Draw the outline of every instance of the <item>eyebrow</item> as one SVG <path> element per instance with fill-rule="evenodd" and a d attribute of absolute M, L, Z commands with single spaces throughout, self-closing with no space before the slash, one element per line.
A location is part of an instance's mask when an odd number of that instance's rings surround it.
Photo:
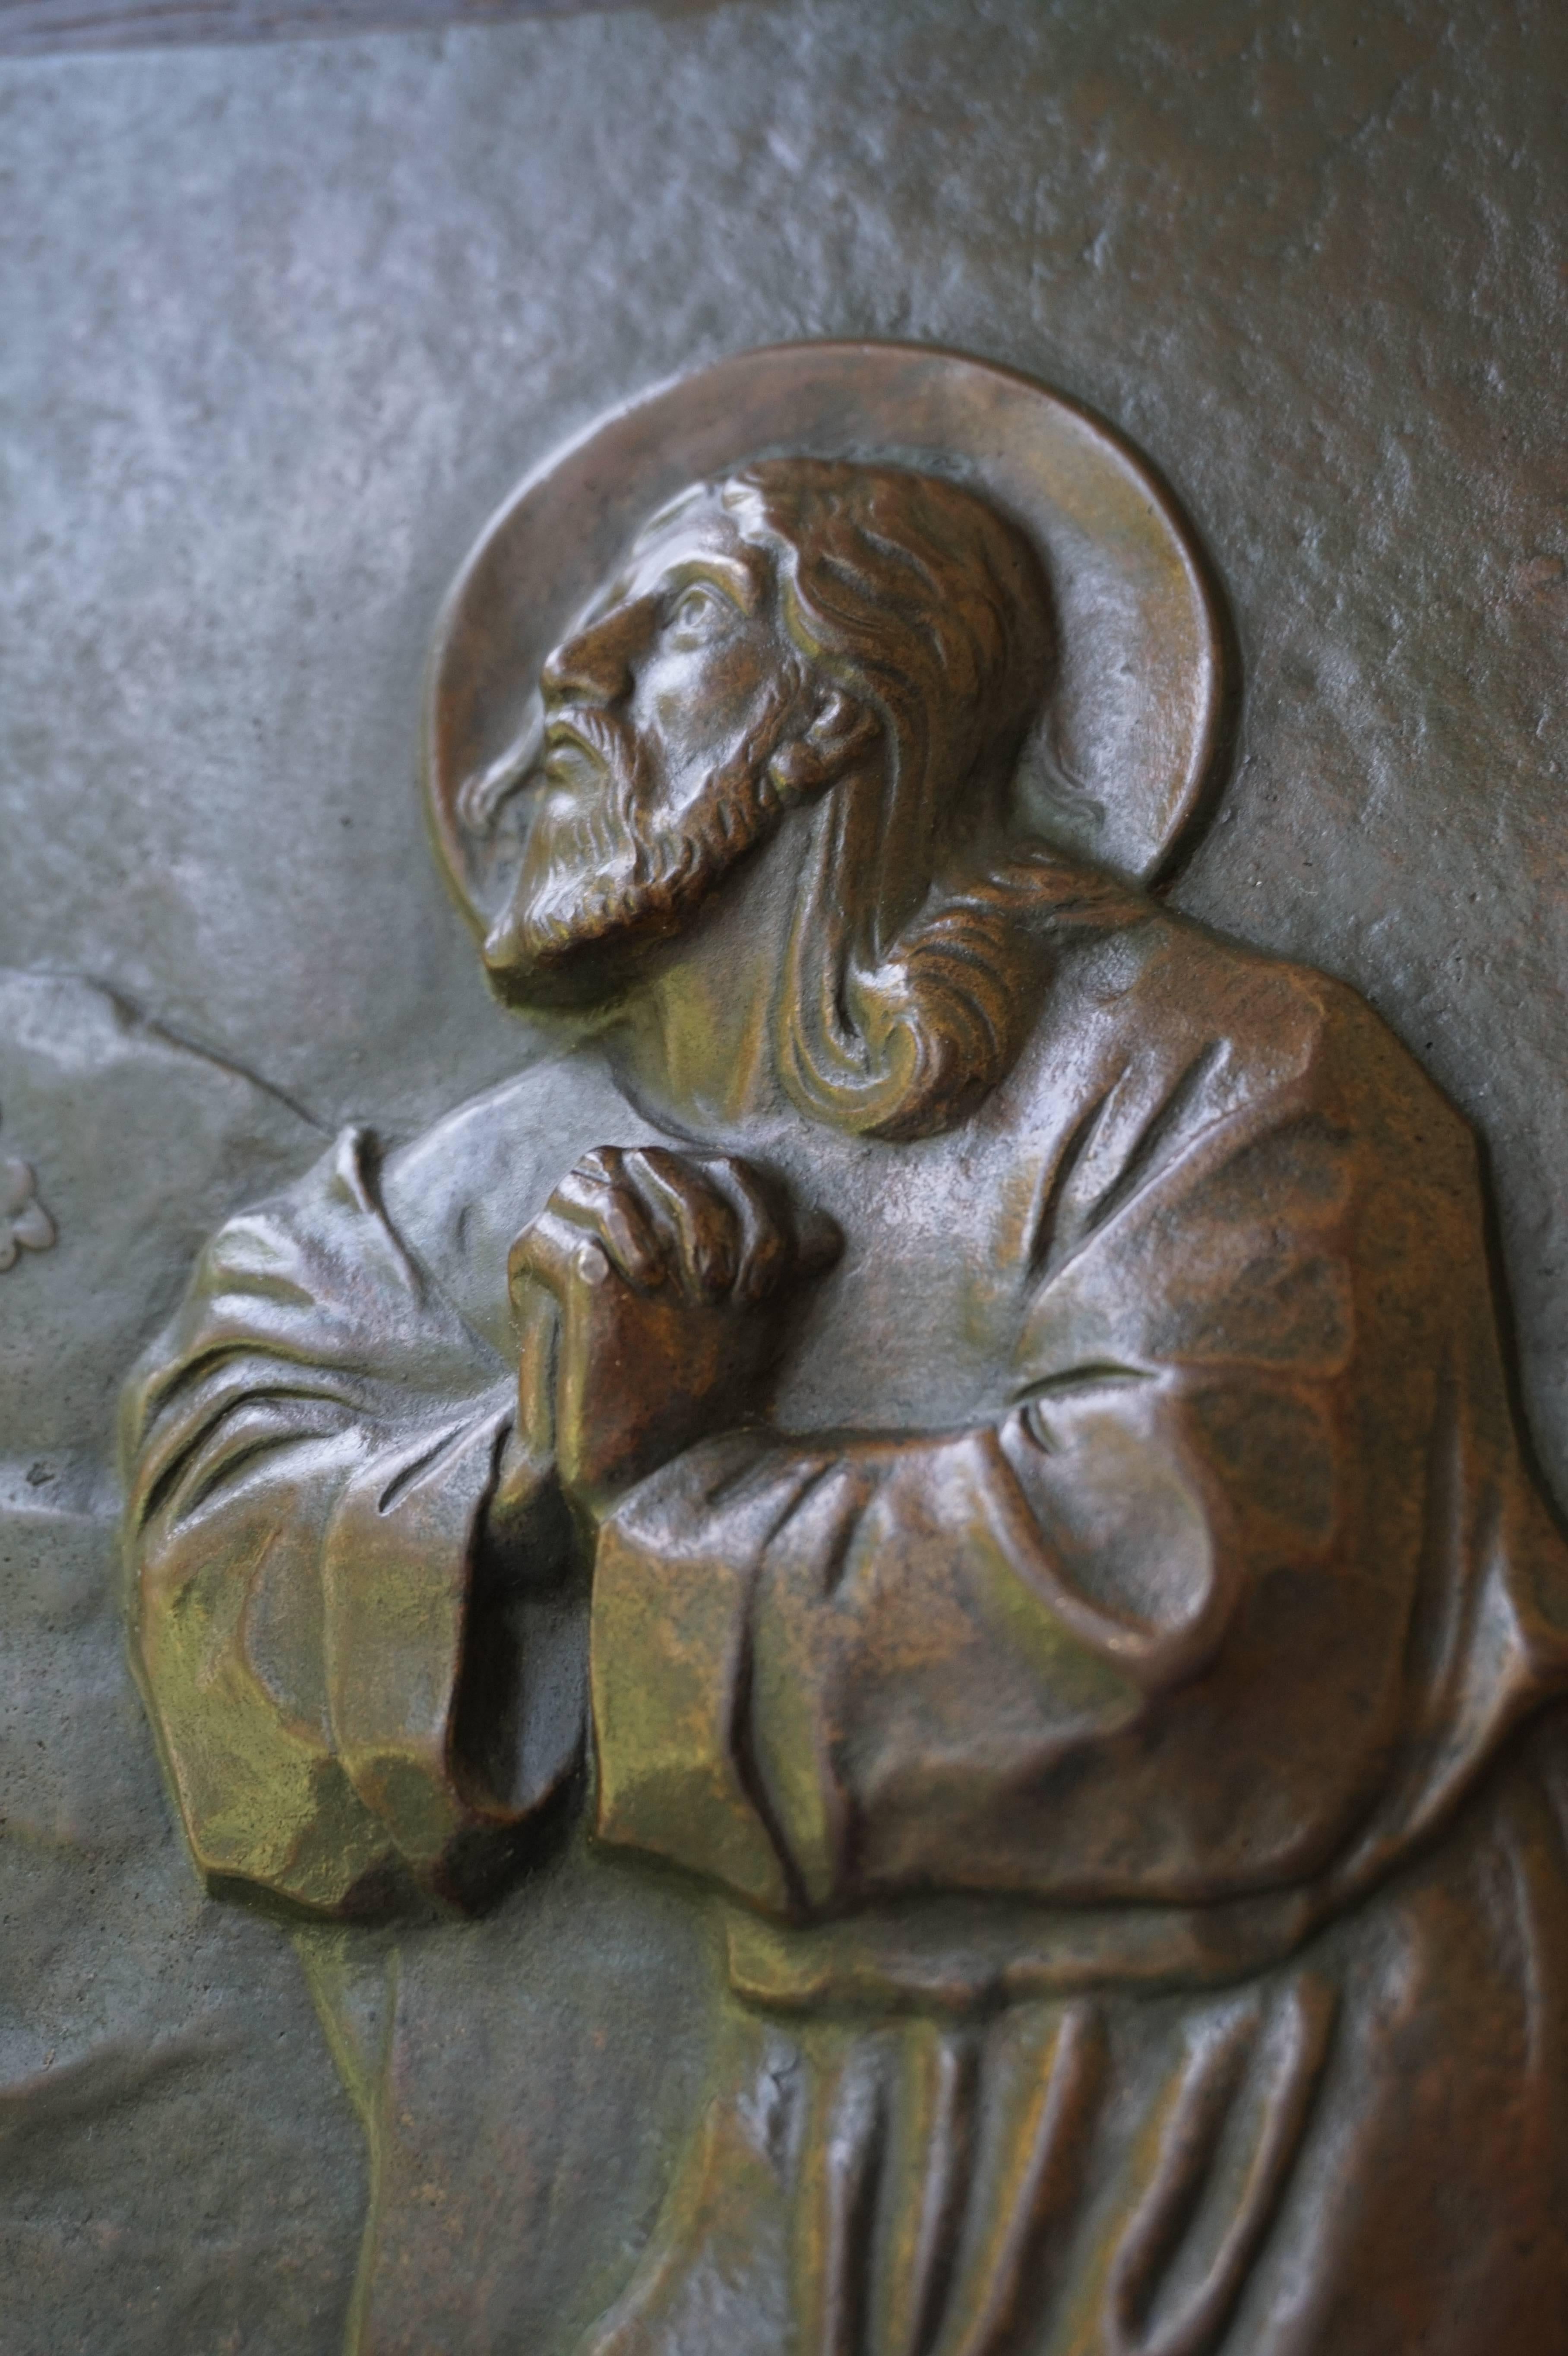
<path fill-rule="evenodd" d="M 693 555 L 672 565 L 662 578 L 672 592 L 695 581 L 705 581 L 722 591 L 748 615 L 755 612 L 761 602 L 762 587 L 754 567 L 739 560 L 717 554 Z"/>

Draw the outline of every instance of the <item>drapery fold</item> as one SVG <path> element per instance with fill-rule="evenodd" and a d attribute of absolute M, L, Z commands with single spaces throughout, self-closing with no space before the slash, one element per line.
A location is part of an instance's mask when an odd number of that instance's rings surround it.
<path fill-rule="evenodd" d="M 590 1550 L 560 1511 L 494 1528 L 487 1510 L 514 1410 L 499 1184 L 538 1208 L 551 1180 L 561 1071 L 455 1117 L 385 1173 L 363 1134 L 216 1239 L 126 1406 L 133 1647 L 194 1852 L 214 1887 L 245 1886 L 342 1921 L 483 1905 L 502 1890 L 580 1764 L 594 1854 L 619 1870 L 674 1867 L 720 1909 L 731 1990 L 709 2101 L 632 2283 L 584 2350 L 604 2356 L 773 2356 L 784 2345 L 861 2356 L 1383 2356 L 1360 2297 L 1412 2220 L 1457 2184 L 1475 2226 L 1473 2311 L 1453 2349 L 1486 2356 L 1568 2296 L 1568 2192 L 1553 2013 L 1568 1990 L 1560 1697 L 1568 1689 L 1568 1568 L 1520 1447 L 1501 1359 L 1473 1145 L 1462 1124 L 1349 993 L 1156 919 L 1062 962 L 1032 1047 L 968 1129 L 912 1149 L 941 1216 L 908 1217 L 901 1148 L 811 1167 L 813 1194 L 846 1228 L 845 1284 L 871 1269 L 890 1376 L 866 1353 L 859 1418 L 784 1414 L 688 1449 L 618 1500 Z M 1402 2330 L 1444 2329 L 1442 2287 L 1400 2274 Z M 828 1313 L 805 1329 L 836 1397 L 832 1352 L 859 1345 Z M 612 1138 L 603 1088 L 581 1118 Z"/>
<path fill-rule="evenodd" d="M 246 1879 L 315 1910 L 353 1916 L 461 1897 L 487 1885 L 507 1835 L 569 1771 L 581 1748 L 581 1724 L 555 1730 L 556 1756 L 543 1758 L 535 1720 L 524 1789 L 491 1786 L 458 1740 L 482 1514 L 515 1406 L 515 1380 L 405 1249 L 379 1202 L 374 1141 L 350 1130 L 293 1199 L 232 1222 L 208 1249 L 169 1340 L 143 1364 L 128 1393 L 129 1517 L 143 1570 L 133 1605 L 133 1647 L 194 1850 L 211 1879 Z"/>

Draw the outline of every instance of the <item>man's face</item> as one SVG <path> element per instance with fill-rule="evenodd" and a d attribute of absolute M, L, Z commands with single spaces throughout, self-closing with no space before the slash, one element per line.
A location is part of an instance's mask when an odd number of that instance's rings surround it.
<path fill-rule="evenodd" d="M 776 626 L 767 558 L 741 541 L 718 501 L 704 498 L 654 524 L 635 546 L 626 568 L 543 664 L 544 755 L 522 866 L 511 902 L 486 943 L 486 966 L 514 999 L 592 996 L 618 979 L 616 952 L 674 932 L 768 825 L 763 774 L 801 691 L 799 669 Z"/>

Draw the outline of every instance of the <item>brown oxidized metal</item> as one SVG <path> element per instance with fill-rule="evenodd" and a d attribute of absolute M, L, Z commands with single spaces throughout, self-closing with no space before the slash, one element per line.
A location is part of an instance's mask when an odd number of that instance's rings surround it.
<path fill-rule="evenodd" d="M 1381 1023 L 1346 988 L 1183 923 L 1142 889 L 1203 789 L 1221 709 L 1217 626 L 1179 519 L 1122 444 L 1052 394 L 948 355 L 828 347 L 746 356 L 618 416 L 536 478 L 485 537 L 443 625 L 429 742 L 436 834 L 505 1000 L 559 1021 L 565 1050 L 390 1157 L 350 1132 L 309 1179 L 219 1234 L 129 1402 L 136 1655 L 192 1847 L 212 1888 L 438 1943 L 486 1907 L 522 1921 L 530 1864 L 572 1817 L 608 1874 L 655 1876 L 723 1943 L 709 2083 L 645 2242 L 597 2298 L 583 2355 L 1131 2356 L 1556 2349 L 1568 2291 L 1563 1730 L 1568 1558 L 1522 1458 L 1502 1367 L 1471 1136 Z M 506 2209 L 477 2200 L 483 2147 L 400 2170 L 391 2080 L 359 2084 L 381 2173 L 361 2287 L 360 2346 L 390 2350 L 424 2203 L 448 2203 L 453 2275 L 479 2281 Z M 496 1973 L 472 1972 L 443 2036 L 475 2119 L 507 2071 Z"/>

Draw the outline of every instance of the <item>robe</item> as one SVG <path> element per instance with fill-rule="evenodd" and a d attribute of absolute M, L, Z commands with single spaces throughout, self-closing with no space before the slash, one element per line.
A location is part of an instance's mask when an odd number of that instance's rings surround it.
<path fill-rule="evenodd" d="M 796 1320 L 770 1417 L 690 1447 L 618 1501 L 592 1552 L 549 1494 L 502 1541 L 488 1515 L 517 1389 L 506 1250 L 579 1151 L 658 1135 L 581 1056 L 527 1073 L 392 1157 L 353 1131 L 293 1191 L 225 1227 L 132 1384 L 126 1418 L 133 1650 L 189 1841 L 208 1882 L 349 1923 L 482 1911 L 514 1882 L 560 1808 L 581 1809 L 594 1852 L 717 1901 L 729 1980 L 708 2083 L 649 2233 L 580 2345 L 598 2356 L 1352 2356 L 1568 2351 L 1567 1553 L 1524 1457 L 1502 1362 L 1474 1143 L 1463 1123 L 1353 992 L 1136 903 L 1121 916 L 1060 928 L 1034 1032 L 1010 1076 L 960 1128 L 912 1144 L 781 1135 L 773 1162 L 839 1221 L 847 1250 Z"/>

